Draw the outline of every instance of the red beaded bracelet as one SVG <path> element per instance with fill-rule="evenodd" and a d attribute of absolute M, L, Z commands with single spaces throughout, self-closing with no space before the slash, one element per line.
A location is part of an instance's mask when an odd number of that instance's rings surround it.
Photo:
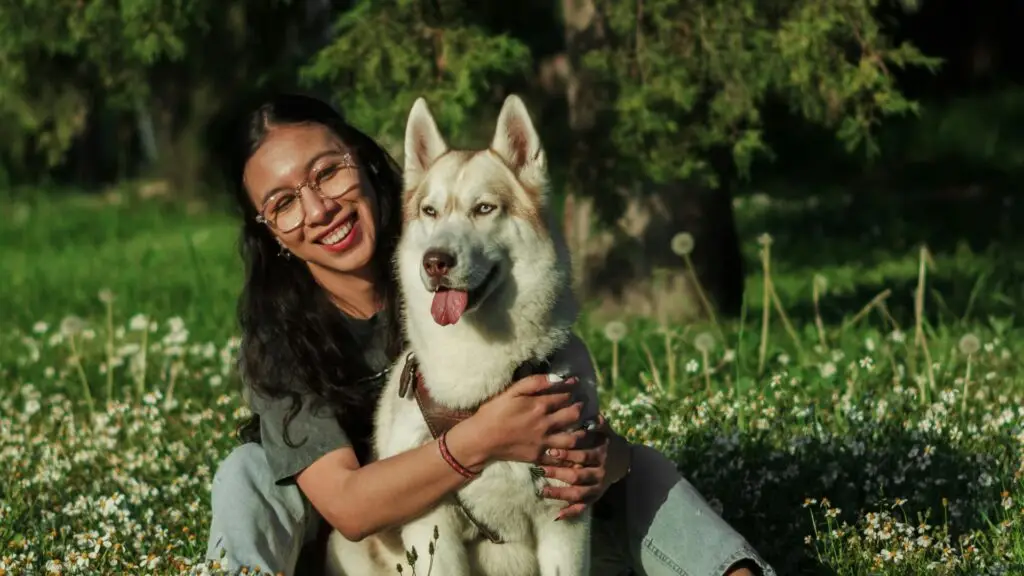
<path fill-rule="evenodd" d="M 447 438 L 447 430 L 439 438 L 438 444 L 442 458 L 457 472 L 466 478 L 471 479 L 479 475 L 473 472 L 458 462 L 449 452 L 446 440 Z"/>

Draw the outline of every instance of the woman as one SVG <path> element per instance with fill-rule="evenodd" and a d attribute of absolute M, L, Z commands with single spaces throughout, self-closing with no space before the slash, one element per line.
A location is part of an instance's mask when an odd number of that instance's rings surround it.
<path fill-rule="evenodd" d="M 263 103 L 232 129 L 217 147 L 228 155 L 223 164 L 244 218 L 241 241 L 247 276 L 238 309 L 243 337 L 239 366 L 254 418 L 241 430 L 246 443 L 234 449 L 216 471 L 212 489 L 212 517 L 208 556 L 233 569 L 242 566 L 293 575 L 303 547 L 328 527 L 355 541 L 417 516 L 468 481 L 434 444 L 366 465 L 373 409 L 387 370 L 402 348 L 396 288 L 390 266 L 400 230 L 401 177 L 397 165 L 379 145 L 346 123 L 330 106 L 314 98 L 282 94 Z M 544 496 L 565 501 L 562 517 L 577 515 L 588 505 L 594 504 L 595 574 L 641 573 L 650 575 L 739 576 L 773 573 L 736 531 L 732 530 L 658 452 L 630 444 L 604 426 L 610 440 L 593 450 L 573 449 L 578 436 L 562 431 L 579 419 L 579 408 L 567 394 L 536 394 L 551 385 L 545 375 L 518 381 L 448 433 L 447 448 L 451 458 L 474 471 L 495 460 L 531 461 L 545 474 L 571 483 L 567 488 L 551 488 Z"/>

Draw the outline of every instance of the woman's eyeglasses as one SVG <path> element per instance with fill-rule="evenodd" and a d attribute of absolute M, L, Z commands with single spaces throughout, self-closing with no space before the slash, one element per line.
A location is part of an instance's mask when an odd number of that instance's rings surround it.
<path fill-rule="evenodd" d="M 303 224 L 305 217 L 305 211 L 301 197 L 302 188 L 307 187 L 316 194 L 325 199 L 337 199 L 359 185 L 359 175 L 358 166 L 353 156 L 346 152 L 330 156 L 325 163 L 312 171 L 308 178 L 291 189 L 275 193 L 266 199 L 257 218 L 258 222 L 270 225 L 282 233 L 290 232 Z"/>

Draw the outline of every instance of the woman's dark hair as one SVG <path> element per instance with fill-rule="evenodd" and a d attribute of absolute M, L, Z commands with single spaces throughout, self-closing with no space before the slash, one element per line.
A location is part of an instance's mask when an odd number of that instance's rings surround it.
<path fill-rule="evenodd" d="M 359 453 L 365 448 L 380 387 L 370 378 L 371 372 L 363 360 L 363 344 L 356 341 L 346 320 L 300 259 L 280 256 L 280 247 L 270 230 L 256 220 L 257 212 L 242 182 L 245 165 L 274 127 L 313 123 L 326 126 L 351 150 L 360 165 L 364 185 L 371 187 L 376 198 L 376 244 L 371 266 L 377 275 L 376 284 L 383 308 L 380 314 L 388 329 L 387 353 L 392 360 L 400 353 L 401 338 L 396 289 L 391 265 L 401 226 L 401 175 L 397 164 L 379 144 L 349 124 L 329 104 L 310 96 L 280 93 L 247 108 L 244 115 L 218 125 L 216 142 L 223 172 L 243 219 L 240 251 L 245 267 L 245 282 L 237 307 L 242 337 L 238 368 L 251 392 L 272 398 L 291 398 L 292 404 L 284 423 L 285 443 L 295 446 L 288 433 L 288 424 L 301 407 L 302 398 L 311 398 L 332 408 L 341 418 Z M 238 430 L 243 441 L 259 441 L 259 418 L 256 414 Z"/>

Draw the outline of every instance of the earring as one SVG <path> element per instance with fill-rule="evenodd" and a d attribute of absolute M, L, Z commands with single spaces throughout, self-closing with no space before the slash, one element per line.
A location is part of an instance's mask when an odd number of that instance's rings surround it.
<path fill-rule="evenodd" d="M 277 241 L 280 247 L 278 255 L 287 259 L 291 257 L 291 253 L 286 248 L 281 240 L 277 237 Z"/>

